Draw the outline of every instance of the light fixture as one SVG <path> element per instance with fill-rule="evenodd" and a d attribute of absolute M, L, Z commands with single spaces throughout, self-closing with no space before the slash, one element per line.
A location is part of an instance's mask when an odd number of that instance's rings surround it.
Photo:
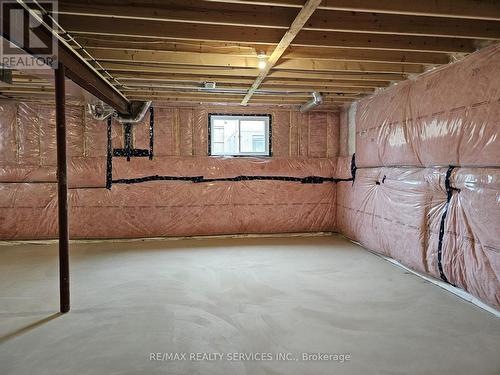
<path fill-rule="evenodd" d="M 264 51 L 259 51 L 261 52 L 258 52 L 257 56 L 259 60 L 258 63 L 258 68 L 261 70 L 265 69 L 267 62 L 267 57 Z"/>

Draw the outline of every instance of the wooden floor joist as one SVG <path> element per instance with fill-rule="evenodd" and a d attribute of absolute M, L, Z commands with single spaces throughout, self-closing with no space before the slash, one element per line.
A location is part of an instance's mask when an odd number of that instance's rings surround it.
<path fill-rule="evenodd" d="M 77 51 L 104 82 L 100 82 L 128 100 L 164 99 L 174 102 L 188 102 L 247 103 L 252 96 L 251 102 L 264 103 L 266 96 L 252 93 L 259 89 L 294 93 L 283 98 L 267 96 L 270 104 L 298 105 L 307 98 L 305 94 L 315 91 L 323 93 L 328 106 L 371 94 L 378 88 L 384 88 L 433 68 L 449 63 L 492 43 L 500 42 L 500 8 L 496 0 L 422 0 L 416 1 L 368 0 L 151 0 L 139 2 L 135 0 L 59 0 L 57 14 L 64 42 Z M 15 73 L 11 87 L 0 88 L 0 95 L 18 98 L 46 98 L 51 92 L 51 81 Z M 217 89 L 230 89 L 225 92 L 199 93 L 205 82 L 215 82 Z M 269 57 L 264 70 L 258 70 L 259 57 L 262 53 Z M 234 94 L 234 89 L 250 88 L 247 94 Z M 99 81 L 87 85 L 91 90 Z"/>
<path fill-rule="evenodd" d="M 201 97 L 194 95 L 188 95 L 184 96 L 180 95 L 171 96 L 159 95 L 154 96 L 148 95 L 142 95 L 130 94 L 130 100 L 149 100 L 162 101 L 177 102 L 216 103 L 228 103 L 238 105 L 242 99 L 222 95 L 218 96 L 213 95 L 209 96 Z M 284 97 L 279 98 L 255 98 L 250 104 L 272 105 L 276 104 L 289 105 L 295 105 L 295 106 L 303 104 L 304 99 L 292 99 Z M 337 98 L 333 100 L 325 100 L 324 103 L 326 106 L 330 105 L 334 106 L 344 103 L 351 103 L 356 99 L 346 98 Z"/>
<path fill-rule="evenodd" d="M 186 23 L 178 22 L 129 19 L 119 19 L 112 22 L 108 19 L 103 17 L 85 17 L 73 15 L 59 15 L 60 23 L 73 35 L 80 36 L 98 36 L 141 37 L 145 39 L 170 39 L 200 41 L 212 41 L 238 43 L 277 44 L 283 35 L 283 29 L 207 24 Z M 350 32 L 303 30 L 297 37 L 292 45 L 299 46 L 340 47 L 391 50 L 445 52 L 472 52 L 477 48 L 474 39 L 449 37 L 436 37 L 405 35 L 364 33 L 360 32 Z"/>
<path fill-rule="evenodd" d="M 34 7 L 31 3 L 18 0 L 17 5 L 22 17 L 28 19 L 30 24 L 43 25 L 43 27 L 32 27 L 29 35 L 22 27 L 22 23 L 10 23 L 9 12 L 1 12 L 2 24 L 11 26 L 2 29 L 2 43 L 8 41 L 15 43 L 17 39 L 17 35 L 23 35 L 31 40 L 36 39 L 39 45 L 50 46 L 55 44 L 57 51 L 50 51 L 54 54 L 57 54 L 57 60 L 58 64 L 64 67 L 65 76 L 84 89 L 96 97 L 105 102 L 120 112 L 129 114 L 130 110 L 130 102 L 95 69 L 83 59 L 73 50 L 71 46 L 52 29 L 45 24 L 46 19 L 44 18 L 40 8 Z M 28 47 L 28 42 L 21 47 L 25 52 L 39 58 L 47 58 L 35 50 Z M 53 41 L 57 39 L 57 44 Z"/>
<path fill-rule="evenodd" d="M 103 50 L 146 51 L 186 52 L 220 54 L 231 56 L 256 57 L 259 50 L 270 54 L 276 45 L 262 45 L 246 43 L 238 43 L 230 44 L 226 42 L 150 39 L 134 37 L 125 38 L 112 36 L 100 37 L 79 36 L 75 39 L 89 51 L 101 49 Z M 298 59 L 303 58 L 321 59 L 342 61 L 396 62 L 414 64 L 445 64 L 451 61 L 447 53 L 408 51 L 363 49 L 328 47 L 304 47 L 291 45 L 282 58 Z"/>
<path fill-rule="evenodd" d="M 500 10 L 496 1 L 466 0 L 430 0 L 408 1 L 380 0 L 375 1 L 371 0 L 324 0 L 318 9 L 333 10 L 340 10 L 358 12 L 380 13 L 410 15 L 419 16 L 431 16 L 449 18 L 472 19 L 480 19 L 500 21 Z M 299 8 L 304 4 L 303 0 L 205 0 L 209 2 L 241 4 L 262 5 L 281 7 L 288 7 Z"/>
<path fill-rule="evenodd" d="M 289 86 L 265 83 L 261 85 L 261 89 L 266 91 L 289 92 L 293 93 L 298 92 L 303 93 L 313 91 L 328 93 L 351 93 L 360 94 L 371 93 L 375 90 L 373 88 L 351 87 L 343 87 L 337 86 L 333 87 L 325 86 L 305 86 L 287 85 Z M 184 84 L 163 82 L 161 83 L 120 82 L 123 84 L 119 87 L 123 90 L 167 90 L 171 89 L 189 91 L 194 91 L 203 87 L 202 84 Z M 232 90 L 246 90 L 249 85 L 239 84 L 225 84 L 217 83 L 217 89 L 221 90 L 225 89 Z"/>
<path fill-rule="evenodd" d="M 259 61 L 258 57 L 242 57 L 219 54 L 154 51 L 120 50 L 115 49 L 111 50 L 105 50 L 99 49 L 95 50 L 89 49 L 88 52 L 97 60 L 102 63 L 111 62 L 134 64 L 137 65 L 148 64 L 156 66 L 183 66 L 185 65 L 198 68 L 209 67 L 250 68 L 257 69 Z M 416 64 L 386 63 L 376 62 L 342 61 L 338 61 L 315 59 L 283 59 L 273 67 L 282 70 L 317 71 L 339 71 L 397 73 L 421 73 L 423 69 L 422 65 Z"/>
<path fill-rule="evenodd" d="M 162 95 L 167 96 L 185 96 L 190 94 L 202 97 L 218 96 L 223 95 L 223 96 L 240 98 L 244 95 L 240 92 L 236 92 L 220 93 L 215 90 L 212 92 L 208 91 L 192 92 L 177 91 L 172 89 L 165 89 L 163 90 L 158 88 L 150 89 L 135 88 L 133 89 L 124 89 L 123 92 L 127 95 L 137 95 L 141 94 L 154 96 L 158 96 Z M 263 99 L 280 99 L 284 98 L 289 99 L 300 99 L 304 100 L 309 98 L 309 93 L 305 91 L 285 94 L 278 91 L 274 94 L 263 94 L 259 92 L 253 94 Z M 334 92 L 327 94 L 328 98 L 338 98 L 342 99 L 345 98 L 355 99 L 360 97 L 360 93 L 342 94 L 338 94 Z"/>
<path fill-rule="evenodd" d="M 125 3 L 119 6 L 112 3 L 79 3 L 60 1 L 59 8 L 62 15 L 74 15 L 82 17 L 89 17 L 112 18 L 118 22 L 122 19 L 130 19 L 160 21 L 171 21 L 205 25 L 250 26 L 264 28 L 287 29 L 295 17 L 296 8 L 278 7 L 263 5 L 257 6 L 253 5 L 209 2 L 201 0 L 191 0 L 188 7 L 184 0 L 170 0 L 166 2 L 157 2 L 153 5 L 146 3 L 140 7 Z M 477 39 L 500 39 L 500 26 L 498 22 L 487 20 L 476 20 L 409 15 L 360 12 L 318 9 L 312 14 L 302 29 L 307 30 L 317 30 L 351 32 L 361 32 L 389 34 L 457 37 Z"/>
<path fill-rule="evenodd" d="M 266 62 L 265 68 L 261 70 L 254 82 L 241 102 L 242 105 L 246 105 L 252 96 L 271 70 L 276 64 L 280 58 L 300 31 L 303 26 L 314 12 L 321 2 L 321 0 L 308 0 L 297 15 L 290 27 L 286 32 Z"/>
<path fill-rule="evenodd" d="M 217 80 L 218 85 L 234 84 L 249 85 L 254 80 L 242 77 L 225 77 L 179 75 L 175 74 L 158 76 L 150 76 L 142 74 L 138 75 L 133 73 L 121 73 L 114 76 L 123 84 L 131 83 L 146 84 L 170 83 L 175 84 L 181 83 L 192 84 L 200 84 Z M 331 79 L 319 80 L 283 79 L 268 78 L 264 81 L 263 85 L 279 86 L 304 87 L 318 86 L 331 87 L 358 88 L 366 88 L 373 89 L 379 87 L 385 87 L 389 82 L 372 80 L 373 81 L 363 80 L 359 81 L 355 80 L 341 79 L 342 80 Z"/>
<path fill-rule="evenodd" d="M 176 40 L 172 41 L 158 40 L 147 43 L 143 38 L 125 38 L 108 37 L 104 40 L 82 37 L 77 39 L 86 49 L 90 53 L 100 53 L 105 55 L 108 50 L 113 51 L 118 50 L 128 54 L 136 51 L 153 52 L 175 52 L 186 53 L 215 54 L 219 56 L 256 58 L 258 51 L 262 50 L 266 53 L 274 48 L 274 45 L 265 46 L 253 44 L 230 46 L 221 42 L 193 42 Z M 327 47 L 312 47 L 290 46 L 288 50 L 283 54 L 282 59 L 314 59 L 338 61 L 382 62 L 408 64 L 436 65 L 450 63 L 450 56 L 445 53 L 362 49 Z"/>
<path fill-rule="evenodd" d="M 196 76 L 231 77 L 236 77 L 255 78 L 258 73 L 257 69 L 250 68 L 246 69 L 240 68 L 221 68 L 177 66 L 164 66 L 152 64 L 151 65 L 127 63 L 108 63 L 104 62 L 100 64 L 108 71 L 117 76 L 123 73 L 141 75 L 139 74 L 157 77 L 164 75 L 178 74 Z M 355 80 L 366 81 L 377 80 L 389 82 L 394 81 L 404 80 L 407 75 L 400 73 L 379 73 L 355 72 L 346 70 L 338 72 L 325 72 L 282 70 L 274 70 L 269 73 L 268 77 L 274 78 L 309 79 Z"/>

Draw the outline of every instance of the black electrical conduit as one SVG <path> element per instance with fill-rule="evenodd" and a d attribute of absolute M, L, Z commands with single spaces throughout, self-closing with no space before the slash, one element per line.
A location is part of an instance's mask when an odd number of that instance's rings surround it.
<path fill-rule="evenodd" d="M 354 181 L 356 172 L 355 155 L 353 154 L 351 162 L 351 178 L 339 178 L 315 176 L 300 177 L 284 176 L 268 176 L 242 175 L 233 177 L 213 178 L 206 178 L 203 176 L 175 176 L 153 175 L 136 178 L 111 180 L 113 184 L 134 184 L 152 181 L 185 181 L 195 183 L 220 182 L 258 181 L 273 181 L 296 182 L 304 184 L 321 184 L 325 182 L 331 182 L 336 183 L 341 182 Z M 111 166 L 110 162 L 107 166 Z"/>
<path fill-rule="evenodd" d="M 112 179 L 112 162 L 113 152 L 111 142 L 111 118 L 109 116 L 107 126 L 107 138 L 108 136 L 107 154 L 106 188 L 111 189 L 112 184 L 134 184 L 152 181 L 183 181 L 195 183 L 220 182 L 259 181 L 274 181 L 297 182 L 304 184 L 320 184 L 326 182 L 332 182 L 334 183 L 352 181 L 354 185 L 357 168 L 355 162 L 355 154 L 353 154 L 351 161 L 351 178 L 341 178 L 314 176 L 301 177 L 281 176 L 254 176 L 242 175 L 233 177 L 221 178 L 206 178 L 203 176 L 172 176 L 152 175 L 143 177 L 126 179 Z M 441 218 L 438 243 L 438 267 L 441 279 L 445 282 L 454 286 L 445 275 L 442 263 L 443 244 L 446 220 L 451 199 L 454 191 L 460 192 L 460 190 L 451 186 L 450 178 L 455 166 L 449 166 L 445 179 L 445 186 L 447 197 L 443 214 Z M 151 161 L 153 157 L 153 144 L 154 112 L 152 106 L 150 109 L 150 149 L 148 155 Z M 385 181 L 386 177 L 385 175 L 381 183 Z M 127 154 L 129 160 L 131 155 Z"/>
<path fill-rule="evenodd" d="M 438 260 L 438 268 L 440 275 L 441 279 L 445 282 L 451 285 L 456 286 L 450 282 L 446 276 L 443 269 L 442 261 L 443 243 L 445 231 L 445 225 L 449 207 L 452 196 L 454 191 L 460 192 L 460 189 L 451 186 L 450 178 L 453 171 L 456 167 L 454 166 L 449 166 L 445 178 L 445 187 L 447 195 L 447 199 L 445 204 L 444 211 L 441 218 L 439 233 L 437 258 Z"/>
<path fill-rule="evenodd" d="M 217 178 L 206 178 L 203 176 L 171 176 L 153 175 L 135 178 L 112 180 L 112 160 L 113 156 L 126 156 L 128 161 L 134 156 L 148 156 L 151 161 L 153 157 L 154 115 L 154 109 L 150 106 L 150 127 L 149 131 L 150 139 L 150 146 L 149 150 L 141 150 L 133 149 L 131 145 L 131 128 L 130 124 L 124 124 L 125 128 L 125 149 L 112 149 L 111 135 L 112 125 L 112 118 L 108 117 L 107 128 L 107 158 L 106 181 L 106 188 L 110 191 L 112 184 L 134 184 L 152 181 L 183 181 L 195 183 L 220 182 L 259 181 L 274 181 L 297 182 L 304 184 L 320 184 L 326 182 L 332 182 L 334 183 L 346 181 L 354 181 L 356 170 L 354 154 L 351 161 L 351 178 L 341 178 L 314 176 L 301 177 L 281 176 L 265 176 L 243 175 L 233 177 Z"/>
<path fill-rule="evenodd" d="M 135 184 L 153 181 L 182 181 L 196 183 L 221 182 L 260 181 L 273 181 L 296 182 L 304 184 L 321 184 L 325 182 L 332 182 L 334 183 L 352 181 L 354 185 L 357 168 L 355 162 L 355 154 L 353 154 L 351 161 L 351 178 L 341 178 L 314 176 L 301 177 L 281 176 L 256 176 L 242 175 L 233 177 L 219 178 L 206 178 L 203 176 L 171 176 L 153 175 L 136 178 L 112 180 L 112 162 L 113 152 L 111 142 L 111 117 L 108 118 L 107 135 L 108 139 L 107 154 L 106 188 L 111 189 L 112 184 Z M 454 191 L 460 192 L 460 190 L 451 186 L 450 178 L 455 166 L 449 166 L 445 179 L 445 186 L 447 198 L 441 220 L 440 225 L 437 256 L 438 260 L 438 267 L 441 279 L 445 282 L 451 284 L 445 274 L 442 263 L 443 243 L 445 231 L 445 226 L 450 202 Z M 149 158 L 153 159 L 153 140 L 154 112 L 151 106 L 150 113 L 150 143 Z M 381 183 L 385 181 L 386 177 L 385 175 Z M 128 153 L 128 159 L 130 158 L 130 153 Z"/>
<path fill-rule="evenodd" d="M 112 145 L 112 121 L 111 117 L 108 117 L 107 124 L 107 156 L 106 177 L 106 189 L 110 190 L 112 185 L 112 158 L 113 154 Z"/>
<path fill-rule="evenodd" d="M 228 182 L 251 181 L 255 181 L 259 180 L 264 181 L 274 181 L 297 182 L 304 184 L 320 184 L 326 182 L 333 182 L 335 183 L 343 181 L 353 181 L 352 178 L 345 179 L 330 177 L 312 176 L 302 177 L 280 176 L 265 176 L 243 175 L 233 177 L 215 178 L 206 178 L 203 176 L 173 176 L 151 175 L 143 177 L 127 179 L 120 179 L 112 180 L 112 184 L 133 184 L 151 181 L 187 181 L 195 183 L 218 182 Z"/>

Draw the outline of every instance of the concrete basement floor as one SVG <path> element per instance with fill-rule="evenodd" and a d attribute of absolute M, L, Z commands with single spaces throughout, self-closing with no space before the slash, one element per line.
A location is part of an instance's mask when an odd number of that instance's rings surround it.
<path fill-rule="evenodd" d="M 72 245 L 71 255 L 72 311 L 58 316 L 58 277 L 57 244 L 25 244 L 0 246 L 0 371 L 1 375 L 116 374 L 348 374 L 500 374 L 500 319 L 352 244 L 340 235 L 330 237 L 161 240 L 114 243 L 77 243 Z M 150 361 L 150 353 L 166 353 L 222 353 L 226 360 L 204 361 Z M 299 360 L 243 361 L 227 361 L 229 355 L 264 353 L 290 353 Z M 350 354 L 350 361 L 302 361 L 302 352 Z"/>

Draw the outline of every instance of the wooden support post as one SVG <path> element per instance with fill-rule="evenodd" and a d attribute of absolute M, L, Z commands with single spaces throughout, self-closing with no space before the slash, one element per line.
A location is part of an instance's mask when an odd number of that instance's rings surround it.
<path fill-rule="evenodd" d="M 69 269 L 69 237 L 68 214 L 67 183 L 66 143 L 65 103 L 65 67 L 60 62 L 55 72 L 56 119 L 57 160 L 58 209 L 59 237 L 59 262 L 60 284 L 60 313 L 67 313 L 70 309 Z"/>

